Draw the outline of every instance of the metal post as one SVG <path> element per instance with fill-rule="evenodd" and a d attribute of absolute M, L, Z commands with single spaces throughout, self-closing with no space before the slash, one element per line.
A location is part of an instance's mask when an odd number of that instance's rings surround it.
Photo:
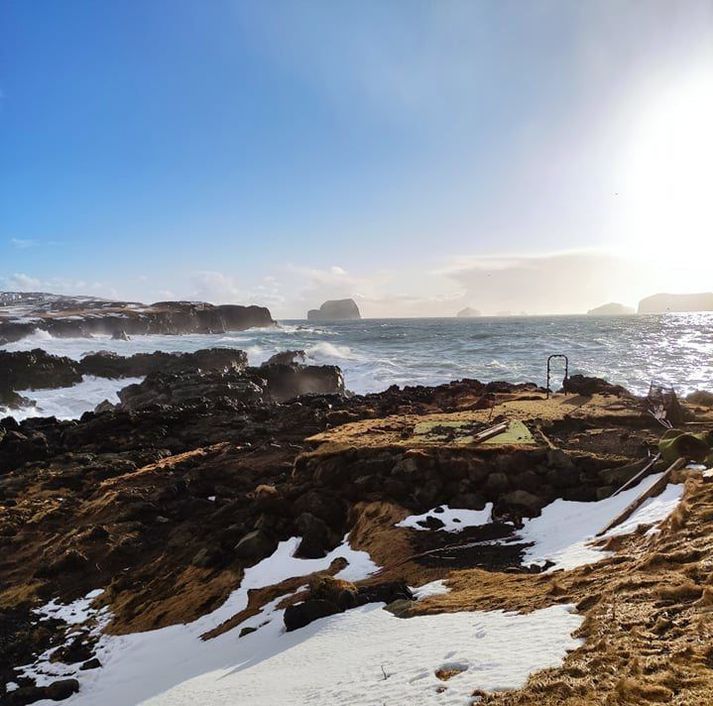
<path fill-rule="evenodd" d="M 551 372 L 551 363 L 552 359 L 556 358 L 560 358 L 564 359 L 565 363 L 565 374 L 563 380 L 563 386 L 569 376 L 568 369 L 569 371 L 569 364 L 568 357 L 563 354 L 552 354 L 547 359 L 547 384 L 546 388 L 547 394 L 547 398 L 549 399 L 551 392 L 550 384 Z"/>

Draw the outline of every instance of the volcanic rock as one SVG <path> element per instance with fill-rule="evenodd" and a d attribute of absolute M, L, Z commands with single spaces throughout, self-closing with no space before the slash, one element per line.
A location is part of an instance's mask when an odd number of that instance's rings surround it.
<path fill-rule="evenodd" d="M 109 378 L 136 377 L 143 377 L 155 372 L 168 373 L 172 374 L 194 370 L 213 371 L 244 370 L 247 365 L 247 354 L 242 350 L 223 348 L 204 349 L 191 353 L 169 353 L 158 351 L 151 353 L 140 353 L 127 357 L 120 356 L 112 352 L 104 351 L 85 355 L 78 366 L 83 374 Z"/>
<path fill-rule="evenodd" d="M 49 354 L 38 348 L 30 351 L 10 352 L 0 350 L 0 395 L 7 391 L 28 390 L 65 387 L 81 382 L 82 376 L 77 362 L 65 357 L 60 357 Z"/>
<path fill-rule="evenodd" d="M 584 376 L 579 374 L 570 376 L 563 381 L 563 387 L 561 391 L 567 393 L 571 393 L 589 396 L 596 394 L 611 395 L 620 396 L 629 394 L 627 390 L 621 386 L 612 384 L 601 378 Z"/>

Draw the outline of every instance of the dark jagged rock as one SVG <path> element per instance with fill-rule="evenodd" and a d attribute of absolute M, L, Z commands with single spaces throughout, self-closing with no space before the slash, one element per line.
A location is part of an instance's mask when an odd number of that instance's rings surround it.
<path fill-rule="evenodd" d="M 211 348 L 189 353 L 169 353 L 158 351 L 151 353 L 140 353 L 127 357 L 120 356 L 112 352 L 104 351 L 85 355 L 79 364 L 80 371 L 84 374 L 108 378 L 141 377 L 157 372 L 172 374 L 193 370 L 214 371 L 243 370 L 247 365 L 247 354 L 241 350 L 225 348 Z"/>
<path fill-rule="evenodd" d="M 51 355 L 38 348 L 30 351 L 12 352 L 0 351 L 0 396 L 10 391 L 65 387 L 73 385 L 81 381 L 82 377 L 78 364 L 70 358 Z"/>
<path fill-rule="evenodd" d="M 357 320 L 361 319 L 361 315 L 357 306 L 353 299 L 344 299 L 340 300 L 330 300 L 323 303 L 319 309 L 308 310 L 307 320 L 319 322 L 346 320 Z"/>
<path fill-rule="evenodd" d="M 178 405 L 196 401 L 222 399 L 237 403 L 253 404 L 265 402 L 280 403 L 305 395 L 344 394 L 344 384 L 341 370 L 335 366 L 268 365 L 257 368 L 248 368 L 243 371 L 237 367 L 225 372 L 208 371 L 204 372 L 195 370 L 175 373 L 155 372 L 149 374 L 143 382 L 128 386 L 118 393 L 123 409 L 136 410 L 152 405 Z"/>
<path fill-rule="evenodd" d="M 186 372 L 171 374 L 157 372 L 149 374 L 143 382 L 130 385 L 119 391 L 118 395 L 122 409 L 133 411 L 156 405 L 183 405 L 196 402 L 221 400 L 237 403 L 253 404 L 263 402 L 266 396 L 266 390 L 264 386 L 240 373 L 241 372 L 210 372 L 206 373 Z"/>
<path fill-rule="evenodd" d="M 686 401 L 692 404 L 708 407 L 713 407 L 713 393 L 705 390 L 697 390 L 686 396 Z"/>
<path fill-rule="evenodd" d="M 331 530 L 327 524 L 321 519 L 309 513 L 305 512 L 296 519 L 295 524 L 302 539 L 296 553 L 297 556 L 310 559 L 322 558 L 339 543 L 340 536 Z"/>
<path fill-rule="evenodd" d="M 563 392 L 590 396 L 595 394 L 612 395 L 616 396 L 629 395 L 629 393 L 624 387 L 610 383 L 602 378 L 590 377 L 578 374 L 570 376 L 563 381 Z"/>
<path fill-rule="evenodd" d="M 276 402 L 281 402 L 289 400 L 305 395 L 329 395 L 333 394 L 342 395 L 345 391 L 343 375 L 339 367 L 335 366 L 305 366 L 297 364 L 269 364 L 256 369 L 250 369 L 249 373 L 253 379 L 258 378 L 265 381 L 266 388 L 271 399 Z"/>
<path fill-rule="evenodd" d="M 22 687 L 12 692 L 8 696 L 8 706 L 24 706 L 44 699 L 56 701 L 63 701 L 79 691 L 79 682 L 75 679 L 62 679 L 53 682 L 46 686 L 36 686 Z"/>

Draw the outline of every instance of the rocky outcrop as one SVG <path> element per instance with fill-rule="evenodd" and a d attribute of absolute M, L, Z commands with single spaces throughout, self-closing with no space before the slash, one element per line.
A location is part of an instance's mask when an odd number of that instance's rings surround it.
<path fill-rule="evenodd" d="M 629 315 L 633 315 L 635 312 L 634 308 L 623 305 L 619 303 L 608 303 L 592 309 L 587 312 L 588 315 L 614 316 Z"/>
<path fill-rule="evenodd" d="M 69 358 L 51 355 L 40 349 L 35 349 L 30 351 L 12 352 L 0 351 L 0 406 L 11 408 L 17 408 L 27 406 L 31 404 L 30 400 L 18 395 L 16 391 L 70 386 L 82 380 L 82 376 L 77 363 Z"/>
<path fill-rule="evenodd" d="M 683 294 L 676 294 L 660 293 L 643 299 L 639 302 L 638 309 L 639 314 L 656 313 L 679 312 L 713 311 L 713 293 L 707 293 Z"/>
<path fill-rule="evenodd" d="M 311 321 L 321 322 L 347 320 L 357 320 L 361 319 L 361 315 L 357 305 L 353 299 L 343 299 L 341 300 L 330 300 L 323 303 L 319 309 L 308 310 L 307 319 Z"/>
<path fill-rule="evenodd" d="M 403 581 L 393 581 L 358 587 L 346 581 L 335 579 L 330 576 L 318 576 L 311 585 L 309 597 L 304 602 L 288 606 L 283 615 L 286 632 L 302 628 L 318 619 L 343 612 L 350 609 L 373 602 L 382 602 L 388 604 L 398 601 L 413 601 L 415 596 Z"/>
<path fill-rule="evenodd" d="M 108 335 L 114 338 L 125 338 L 132 335 L 153 334 L 205 334 L 275 325 L 268 309 L 262 306 L 216 305 L 203 302 L 171 301 L 159 302 L 149 305 L 132 302 L 121 302 L 81 297 L 68 297 L 39 293 L 5 293 L 0 293 L 0 344 L 17 340 L 39 329 L 58 337 L 86 337 L 94 335 Z"/>
<path fill-rule="evenodd" d="M 151 353 L 140 353 L 127 357 L 120 356 L 113 352 L 103 351 L 85 355 L 80 362 L 78 368 L 82 374 L 109 378 L 142 377 L 155 372 L 174 374 L 191 370 L 214 371 L 243 370 L 247 365 L 247 354 L 241 350 L 225 348 L 204 349 L 191 353 L 169 353 L 158 351 Z"/>
<path fill-rule="evenodd" d="M 304 395 L 343 395 L 345 391 L 341 370 L 335 366 L 305 366 L 297 364 L 287 365 L 273 364 L 254 368 L 204 371 L 194 370 L 174 373 L 152 372 L 140 383 L 129 385 L 118 393 L 122 409 L 136 410 L 155 405 L 183 405 L 200 401 L 219 400 L 233 404 L 262 404 L 286 402 Z"/>
<path fill-rule="evenodd" d="M 568 377 L 563 382 L 562 392 L 590 396 L 596 394 L 620 396 L 630 394 L 624 387 L 610 383 L 602 378 L 585 376 L 580 374 L 576 374 Z"/>
<path fill-rule="evenodd" d="M 458 311 L 456 316 L 459 318 L 472 318 L 481 316 L 481 312 L 478 310 L 470 307 L 466 307 Z"/>

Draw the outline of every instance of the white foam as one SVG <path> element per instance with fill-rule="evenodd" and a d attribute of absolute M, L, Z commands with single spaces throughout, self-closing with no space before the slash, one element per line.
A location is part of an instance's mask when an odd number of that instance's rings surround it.
<path fill-rule="evenodd" d="M 36 406 L 19 409 L 8 410 L 0 407 L 0 416 L 11 415 L 19 420 L 31 417 L 47 417 L 54 416 L 60 419 L 77 419 L 85 412 L 92 411 L 101 401 L 108 400 L 112 403 L 119 403 L 118 391 L 131 384 L 141 382 L 144 378 L 133 378 L 111 379 L 88 376 L 84 376 L 82 382 L 70 387 L 54 389 L 32 390 L 19 391 L 20 394 L 36 402 Z"/>
<path fill-rule="evenodd" d="M 354 359 L 355 357 L 352 351 L 348 346 L 342 345 L 337 345 L 326 341 L 323 341 L 308 347 L 305 351 L 307 357 L 311 358 L 317 361 L 322 361 L 335 359 L 339 360 Z"/>

